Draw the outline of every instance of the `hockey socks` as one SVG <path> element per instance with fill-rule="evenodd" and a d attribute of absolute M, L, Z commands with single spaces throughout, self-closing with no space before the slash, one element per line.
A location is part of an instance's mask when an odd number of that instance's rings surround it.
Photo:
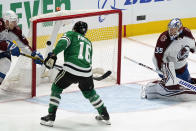
<path fill-rule="evenodd" d="M 94 106 L 95 110 L 96 108 L 99 114 L 102 118 L 103 120 L 107 120 L 111 119 L 109 117 L 109 115 L 105 106 L 104 107 L 104 102 L 102 101 L 100 97 L 96 92 L 94 89 L 90 91 L 82 91 L 82 92 L 85 97 L 85 98 L 89 99 L 90 103 Z"/>
<path fill-rule="evenodd" d="M 60 103 L 61 98 L 60 94 L 62 93 L 63 89 L 60 88 L 54 84 L 52 86 L 51 92 L 52 92 L 50 97 L 49 108 L 48 110 L 49 114 L 45 116 L 41 117 L 41 121 L 40 124 L 43 125 L 52 127 L 56 117 L 56 112 L 58 107 Z"/>
<path fill-rule="evenodd" d="M 48 112 L 51 113 L 56 114 L 56 111 L 60 103 L 61 98 L 60 94 L 62 93 L 63 89 L 60 88 L 54 84 L 52 86 L 52 90 L 51 88 L 52 92 L 50 98 L 49 107 Z"/>

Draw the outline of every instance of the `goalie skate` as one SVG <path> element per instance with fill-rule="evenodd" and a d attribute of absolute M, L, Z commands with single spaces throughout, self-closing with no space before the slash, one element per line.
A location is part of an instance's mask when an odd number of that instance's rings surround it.
<path fill-rule="evenodd" d="M 99 115 L 95 117 L 95 119 L 108 125 L 111 125 L 111 122 L 108 120 L 104 119 L 104 117 L 100 115 Z"/>

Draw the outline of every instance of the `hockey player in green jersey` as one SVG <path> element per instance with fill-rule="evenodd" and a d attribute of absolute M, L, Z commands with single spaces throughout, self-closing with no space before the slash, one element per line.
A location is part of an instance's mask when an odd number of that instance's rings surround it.
<path fill-rule="evenodd" d="M 78 83 L 79 84 L 79 88 L 82 92 L 83 96 L 90 101 L 90 102 L 97 110 L 99 114 L 99 115 L 95 117 L 98 120 L 102 120 L 106 122 L 106 124 L 110 124 L 109 120 L 110 118 L 106 108 L 103 102 L 100 97 L 96 92 L 94 88 L 94 84 L 92 74 L 92 43 L 85 37 L 88 27 L 87 23 L 81 21 L 77 22 L 76 22 L 72 30 L 65 33 L 58 42 L 56 46 L 51 53 L 49 53 L 47 58 L 46 58 L 44 62 L 45 66 L 49 69 L 53 68 L 57 59 L 57 55 L 62 51 L 64 51 L 64 64 L 63 68 L 58 74 L 52 85 L 50 100 L 48 112 L 50 113 L 47 116 L 41 117 L 41 124 L 44 125 L 49 126 L 53 126 L 53 122 L 55 121 L 56 113 L 61 97 L 60 95 L 64 89 L 68 87 L 72 84 L 74 83 Z"/>

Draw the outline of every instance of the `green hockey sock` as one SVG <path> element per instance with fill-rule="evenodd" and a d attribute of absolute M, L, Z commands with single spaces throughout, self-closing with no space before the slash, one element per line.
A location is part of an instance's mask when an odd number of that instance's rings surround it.
<path fill-rule="evenodd" d="M 49 106 L 48 112 L 51 113 L 57 114 L 56 113 L 56 111 L 60 103 L 61 98 L 60 94 L 62 93 L 63 89 L 60 88 L 53 83 L 51 91 L 50 101 Z"/>
<path fill-rule="evenodd" d="M 101 99 L 99 95 L 98 95 L 94 89 L 90 91 L 82 91 L 83 94 L 85 98 L 89 99 L 90 102 L 99 113 L 100 114 L 101 114 L 104 107 L 104 103 Z"/>

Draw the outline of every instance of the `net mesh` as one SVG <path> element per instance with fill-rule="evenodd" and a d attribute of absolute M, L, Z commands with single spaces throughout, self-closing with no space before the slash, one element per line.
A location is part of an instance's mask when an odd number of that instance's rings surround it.
<path fill-rule="evenodd" d="M 83 21 L 88 23 L 88 30 L 86 34 L 87 38 L 92 41 L 93 47 L 93 60 L 92 64 L 94 76 L 98 76 L 104 73 L 109 70 L 112 70 L 112 75 L 107 79 L 102 82 L 108 83 L 107 81 L 113 82 L 111 83 L 116 83 L 117 75 L 117 67 L 118 45 L 118 14 L 110 14 L 108 15 L 83 17 L 81 18 L 74 18 L 70 19 L 53 21 L 38 23 L 37 24 L 36 46 L 38 51 L 42 53 L 45 58 L 50 51 L 54 48 L 57 42 L 65 32 L 72 30 L 73 25 L 78 21 Z M 18 57 L 20 58 L 14 60 L 12 67 L 3 84 L 3 89 L 6 90 L 18 92 L 22 92 L 26 94 L 31 94 L 32 76 L 32 60 L 23 56 Z M 36 84 L 39 85 L 43 83 L 51 83 L 54 79 L 58 71 L 54 69 L 48 70 L 43 66 L 37 66 L 36 69 L 37 76 L 36 80 Z M 88 11 L 62 11 L 38 16 L 31 18 L 31 21 L 36 20 L 42 18 L 49 18 L 58 16 L 71 15 L 91 12 L 95 12 L 95 10 Z M 57 63 L 59 65 L 63 65 L 64 62 L 63 53 L 59 53 Z M 29 44 L 32 45 L 32 25 L 28 35 Z M 51 41 L 52 45 L 46 45 L 47 41 Z M 106 19 L 102 22 L 99 21 L 100 17 Z M 100 84 L 103 86 L 103 83 Z M 96 87 L 96 81 L 95 84 Z"/>

